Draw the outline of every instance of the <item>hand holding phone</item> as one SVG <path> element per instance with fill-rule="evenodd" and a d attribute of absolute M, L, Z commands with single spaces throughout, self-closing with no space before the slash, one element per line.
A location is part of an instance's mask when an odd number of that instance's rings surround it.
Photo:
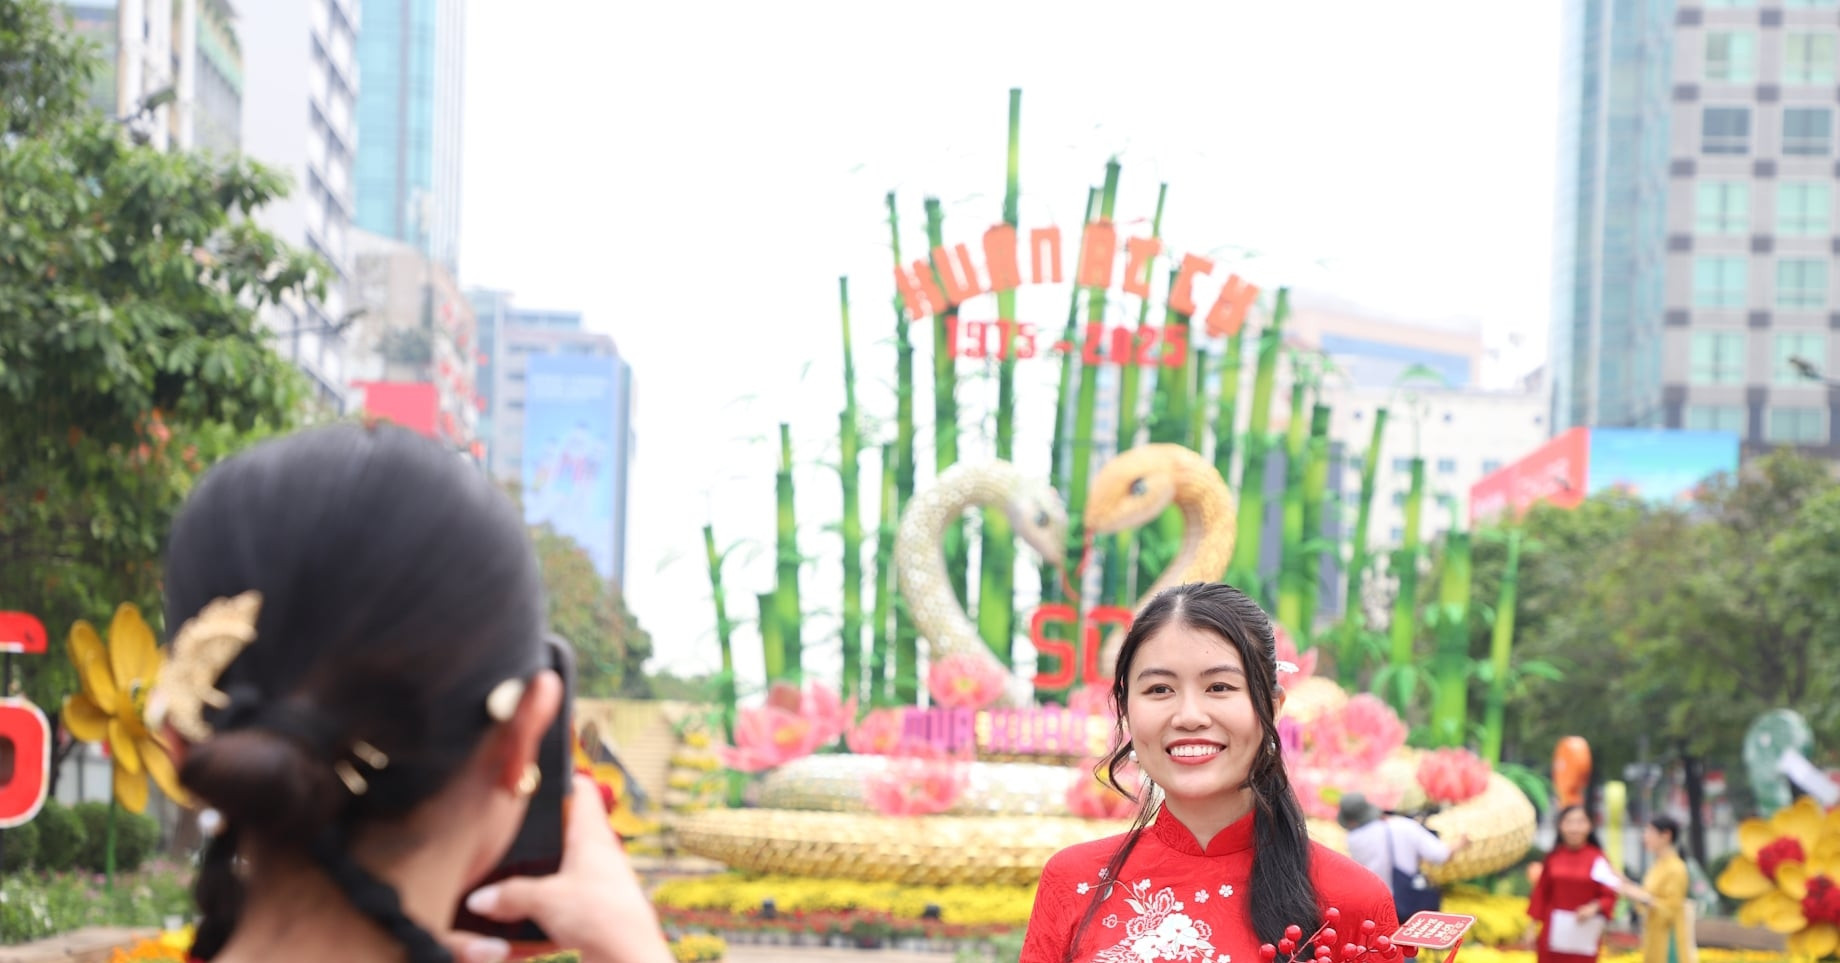
<path fill-rule="evenodd" d="M 578 950 L 584 963 L 672 963 L 672 957 L 655 913 L 608 823 L 608 814 L 591 780 L 579 775 L 568 806 L 563 854 L 559 871 L 549 876 L 511 878 L 484 886 L 467 897 L 466 909 L 489 921 L 534 921 L 556 946 Z"/>

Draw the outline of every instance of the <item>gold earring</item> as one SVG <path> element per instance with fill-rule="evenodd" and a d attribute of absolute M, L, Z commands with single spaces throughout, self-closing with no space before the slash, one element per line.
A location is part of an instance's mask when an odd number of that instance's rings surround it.
<path fill-rule="evenodd" d="M 535 794 L 541 783 L 542 775 L 540 767 L 535 763 L 531 763 L 526 768 L 515 788 L 516 794 L 521 798 L 527 798 Z"/>

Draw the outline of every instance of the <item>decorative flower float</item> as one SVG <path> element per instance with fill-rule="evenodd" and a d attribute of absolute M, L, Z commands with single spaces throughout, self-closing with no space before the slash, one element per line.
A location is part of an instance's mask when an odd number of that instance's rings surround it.
<path fill-rule="evenodd" d="M 734 746 L 722 751 L 726 765 L 758 775 L 750 790 L 751 808 L 686 813 L 674 822 L 680 845 L 686 850 L 750 872 L 911 883 L 1026 883 L 1035 880 L 1047 858 L 1064 846 L 1125 830 L 1135 807 L 1093 776 L 1094 762 L 1111 750 L 1115 724 L 1107 691 L 1090 687 L 1073 692 L 1068 705 L 1006 710 L 989 707 L 1004 689 L 972 661 L 937 662 L 928 679 L 933 709 L 876 709 L 851 726 L 852 709 L 822 687 L 775 687 L 765 705 L 741 711 Z M 1358 790 L 1386 809 L 1430 813 L 1425 823 L 1446 838 L 1468 835 L 1472 845 L 1427 874 L 1440 883 L 1469 878 L 1514 866 L 1533 842 L 1536 813 L 1523 793 L 1466 749 L 1416 750 L 1405 746 L 1406 728 L 1389 707 L 1371 695 L 1350 696 L 1329 680 L 1314 675 L 1315 653 L 1297 654 L 1288 637 L 1281 635 L 1279 658 L 1299 667 L 1284 679 L 1290 695 L 1280 726 L 1286 763 L 1316 839 L 1342 849 L 1347 835 L 1333 820 L 1341 793 Z M 820 752 L 842 740 L 850 752 Z"/>

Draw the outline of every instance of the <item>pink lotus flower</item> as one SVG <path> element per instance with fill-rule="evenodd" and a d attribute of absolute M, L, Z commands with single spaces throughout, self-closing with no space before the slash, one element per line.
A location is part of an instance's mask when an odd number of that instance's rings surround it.
<path fill-rule="evenodd" d="M 1475 753 L 1465 748 L 1443 748 L 1423 755 L 1417 770 L 1417 781 L 1432 802 L 1449 804 L 1461 803 L 1480 795 L 1487 787 L 1490 767 Z"/>
<path fill-rule="evenodd" d="M 1277 684 L 1284 686 L 1290 686 L 1303 679 L 1312 676 L 1317 665 L 1319 654 L 1318 650 L 1312 649 L 1308 653 L 1300 654 L 1290 633 L 1282 626 L 1274 622 L 1275 645 L 1275 658 L 1280 663 L 1289 663 L 1297 667 L 1296 673 L 1280 672 L 1277 677 Z"/>
<path fill-rule="evenodd" d="M 1338 710 L 1322 714 L 1306 734 L 1307 745 L 1306 764 L 1318 769 L 1346 769 L 1361 773 L 1370 772 L 1404 744 L 1408 730 L 1392 709 L 1374 695 L 1364 693 L 1355 696 Z"/>
<path fill-rule="evenodd" d="M 855 713 L 856 699 L 841 703 L 836 694 L 815 685 L 808 687 L 802 695 L 796 687 L 779 682 L 770 688 L 765 705 L 743 709 L 737 715 L 734 747 L 718 747 L 718 754 L 725 766 L 742 772 L 757 773 L 808 755 L 833 742 L 847 729 Z"/>
<path fill-rule="evenodd" d="M 946 708 L 959 708 L 982 709 L 996 702 L 1002 695 L 1007 678 L 992 660 L 962 653 L 947 656 L 933 663 L 928 672 L 928 688 L 935 705 Z"/>
<path fill-rule="evenodd" d="M 1137 804 L 1120 794 L 1101 777 L 1094 774 L 1094 761 L 1089 760 L 1075 767 L 1078 776 L 1068 788 L 1065 799 L 1070 814 L 1078 818 L 1118 820 L 1130 817 Z M 1118 769 L 1117 776 L 1123 786 L 1141 797 L 1143 787 L 1141 770 L 1127 762 Z"/>
<path fill-rule="evenodd" d="M 930 815 L 948 811 L 962 796 L 968 783 L 968 766 L 950 759 L 909 756 L 889 759 L 885 768 L 865 777 L 865 798 L 876 811 L 886 816 L 907 816 Z"/>
<path fill-rule="evenodd" d="M 901 710 L 889 708 L 871 710 L 859 724 L 849 731 L 845 740 L 851 752 L 858 754 L 893 755 L 900 749 L 904 733 L 904 722 Z"/>

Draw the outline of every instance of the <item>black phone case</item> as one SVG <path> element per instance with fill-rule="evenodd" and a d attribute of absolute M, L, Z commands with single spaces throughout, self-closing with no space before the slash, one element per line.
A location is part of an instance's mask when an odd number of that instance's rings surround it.
<path fill-rule="evenodd" d="M 570 644 L 552 633 L 544 637 L 551 666 L 563 681 L 563 698 L 556 718 L 545 733 L 537 754 L 541 780 L 517 835 L 499 864 L 473 888 L 511 877 L 552 875 L 559 870 L 563 850 L 565 803 L 572 791 L 573 775 L 574 656 Z M 519 943 L 548 943 L 548 936 L 531 920 L 503 924 L 468 912 L 463 903 L 456 909 L 454 928 Z"/>

